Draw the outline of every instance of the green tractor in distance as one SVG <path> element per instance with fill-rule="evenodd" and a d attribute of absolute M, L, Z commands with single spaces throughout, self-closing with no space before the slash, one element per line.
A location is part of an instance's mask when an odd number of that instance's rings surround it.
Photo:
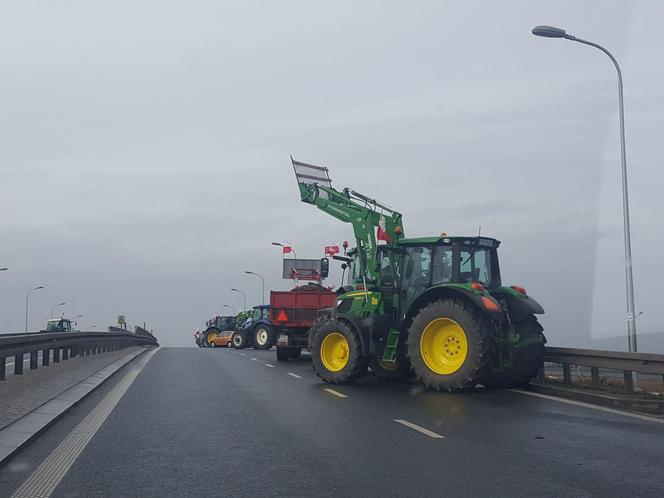
<path fill-rule="evenodd" d="M 70 319 L 64 318 L 51 318 L 53 319 L 48 319 L 46 329 L 41 332 L 73 332 L 73 324 L 76 325 Z"/>
<path fill-rule="evenodd" d="M 338 191 L 332 187 L 327 168 L 295 161 L 291 158 L 303 202 L 314 205 L 339 220 L 352 224 L 357 245 L 353 260 L 354 286 L 341 289 L 333 312 L 315 327 L 310 343 L 313 367 L 320 378 L 329 383 L 350 383 L 366 373 L 369 366 L 378 378 L 389 381 L 407 378 L 412 371 L 429 388 L 449 391 L 484 386 L 512 386 L 529 383 L 543 360 L 545 339 L 535 315 L 544 313 L 544 309 L 519 286 L 502 286 L 497 249 L 501 243 L 493 238 L 474 236 L 405 238 L 401 214 L 371 198 L 349 189 Z M 379 246 L 377 240 L 387 243 Z"/>
<path fill-rule="evenodd" d="M 234 328 L 235 331 L 232 336 L 232 346 L 237 349 L 242 349 L 251 345 L 252 343 L 252 338 L 245 330 L 245 325 L 249 319 L 253 318 L 253 310 L 248 311 L 242 311 L 235 317 Z"/>
<path fill-rule="evenodd" d="M 206 328 L 201 337 L 201 343 L 202 347 L 212 347 L 213 345 L 212 341 L 223 332 L 226 331 L 234 330 L 236 322 L 235 317 L 231 316 L 222 316 L 216 315 L 206 322 Z"/>

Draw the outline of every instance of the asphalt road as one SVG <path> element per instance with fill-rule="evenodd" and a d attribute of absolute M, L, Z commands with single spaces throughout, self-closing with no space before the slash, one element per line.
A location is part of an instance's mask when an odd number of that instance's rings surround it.
<path fill-rule="evenodd" d="M 274 351 L 161 348 L 145 366 L 55 489 L 54 497 L 130 496 L 155 497 L 214 496 L 495 496 L 662 496 L 664 492 L 664 424 L 506 391 L 481 391 L 455 394 L 431 392 L 414 383 L 383 384 L 370 377 L 352 385 L 330 386 L 317 381 L 307 357 L 295 362 L 277 363 Z M 110 383 L 66 416 L 0 472 L 0 496 L 9 496 L 113 387 Z"/>

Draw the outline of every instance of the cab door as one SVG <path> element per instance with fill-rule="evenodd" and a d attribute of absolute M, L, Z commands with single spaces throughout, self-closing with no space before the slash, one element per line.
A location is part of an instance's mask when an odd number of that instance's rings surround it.
<path fill-rule="evenodd" d="M 431 286 L 432 247 L 428 246 L 415 246 L 411 247 L 406 247 L 403 258 L 403 263 L 400 288 L 401 306 L 402 313 L 405 313 L 419 296 Z"/>

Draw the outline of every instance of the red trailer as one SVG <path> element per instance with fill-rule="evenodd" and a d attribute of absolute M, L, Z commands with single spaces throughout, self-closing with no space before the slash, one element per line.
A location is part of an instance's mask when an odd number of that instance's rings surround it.
<path fill-rule="evenodd" d="M 308 330 L 325 309 L 334 308 L 336 293 L 322 286 L 314 284 L 309 284 L 289 291 L 270 291 L 270 321 L 277 334 L 277 361 L 283 361 L 299 357 L 302 348 L 307 348 Z"/>

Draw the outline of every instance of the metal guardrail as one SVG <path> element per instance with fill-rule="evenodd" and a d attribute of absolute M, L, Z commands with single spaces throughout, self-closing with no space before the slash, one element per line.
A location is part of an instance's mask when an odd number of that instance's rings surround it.
<path fill-rule="evenodd" d="M 6 374 L 6 361 L 8 357 L 14 357 L 14 375 L 23 375 L 24 355 L 29 354 L 30 366 L 31 371 L 37 369 L 39 361 L 38 353 L 42 350 L 42 367 L 50 364 L 52 350 L 52 361 L 56 363 L 74 356 L 84 356 L 121 349 L 136 345 L 151 345 L 158 346 L 157 339 L 151 334 L 143 334 L 99 332 L 75 332 L 69 333 L 56 332 L 52 333 L 41 333 L 0 336 L 0 380 L 5 380 Z"/>
<path fill-rule="evenodd" d="M 623 372 L 625 391 L 629 393 L 634 392 L 633 373 L 655 374 L 664 376 L 664 354 L 637 353 L 552 347 L 547 347 L 545 351 L 545 362 L 562 364 L 564 383 L 572 384 L 570 365 L 591 367 L 591 382 L 594 387 L 600 387 L 599 369 L 603 369 Z M 544 378 L 545 365 L 540 373 L 540 378 Z"/>

